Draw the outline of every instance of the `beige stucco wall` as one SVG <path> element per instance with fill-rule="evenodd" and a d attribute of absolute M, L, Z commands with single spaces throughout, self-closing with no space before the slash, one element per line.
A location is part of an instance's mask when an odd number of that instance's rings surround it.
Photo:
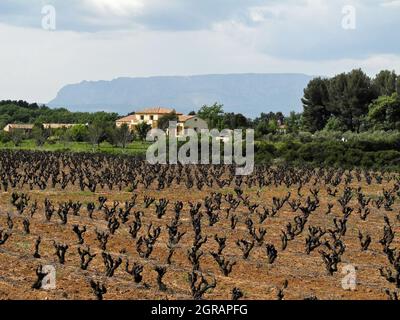
<path fill-rule="evenodd" d="M 117 121 L 115 126 L 120 127 L 125 122 L 133 131 L 136 125 L 142 122 L 146 122 L 148 124 L 152 126 L 152 128 L 157 128 L 158 120 L 163 116 L 156 114 L 136 114 L 134 119 L 128 122 Z M 196 129 L 200 132 L 201 129 L 208 129 L 207 122 L 200 118 L 196 116 L 188 120 L 183 123 L 176 124 L 180 127 L 179 133 L 182 134 L 184 129 Z M 151 120 L 151 116 L 153 116 L 153 120 Z"/>
<path fill-rule="evenodd" d="M 159 120 L 160 116 L 156 114 L 136 114 L 134 119 L 130 121 L 116 121 L 116 126 L 121 128 L 122 124 L 127 124 L 130 129 L 133 130 L 136 125 L 140 123 L 144 122 L 152 126 L 152 128 L 156 128 L 157 126 L 157 121 Z M 151 120 L 151 115 L 153 118 L 153 120 Z"/>
<path fill-rule="evenodd" d="M 159 117 L 159 115 L 157 114 L 148 114 L 144 115 L 138 114 L 136 116 L 136 121 L 144 121 L 149 122 L 154 121 L 158 121 Z M 153 116 L 153 120 L 151 120 L 151 116 Z M 141 118 L 143 117 L 144 119 Z"/>

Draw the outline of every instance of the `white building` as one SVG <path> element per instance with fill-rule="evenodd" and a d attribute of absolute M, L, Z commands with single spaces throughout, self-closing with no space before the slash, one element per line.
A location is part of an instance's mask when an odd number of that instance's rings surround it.
<path fill-rule="evenodd" d="M 158 124 L 160 119 L 164 116 L 174 113 L 176 114 L 178 119 L 177 124 L 177 136 L 182 135 L 186 129 L 193 129 L 197 132 L 200 132 L 201 129 L 208 129 L 207 122 L 197 116 L 193 115 L 184 115 L 175 111 L 174 109 L 171 109 L 159 107 L 153 108 L 146 108 L 126 117 L 116 120 L 116 126 L 120 127 L 124 124 L 128 125 L 130 130 L 134 131 L 136 126 L 141 123 L 144 122 L 148 124 L 153 128 L 158 128 Z"/>

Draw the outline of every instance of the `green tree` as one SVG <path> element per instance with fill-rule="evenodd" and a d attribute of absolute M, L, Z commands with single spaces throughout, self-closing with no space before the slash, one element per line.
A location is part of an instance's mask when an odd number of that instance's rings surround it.
<path fill-rule="evenodd" d="M 147 133 L 151 130 L 151 125 L 148 124 L 144 122 L 142 122 L 137 125 L 136 126 L 136 131 L 139 138 L 139 139 L 143 141 L 146 140 Z"/>
<path fill-rule="evenodd" d="M 278 128 L 278 124 L 276 120 L 272 119 L 270 121 L 269 119 L 268 125 L 268 129 L 270 133 L 276 133 L 276 132 Z"/>
<path fill-rule="evenodd" d="M 226 128 L 234 130 L 235 129 L 241 129 L 248 128 L 250 124 L 249 120 L 243 115 L 239 113 L 240 114 L 230 113 L 227 113 L 223 114 L 223 127 Z"/>
<path fill-rule="evenodd" d="M 92 144 L 93 148 L 94 150 L 94 148 L 99 146 L 101 139 L 104 133 L 104 130 L 102 125 L 96 122 L 88 126 L 88 139 L 91 144 Z"/>
<path fill-rule="evenodd" d="M 283 124 L 285 119 L 285 118 L 282 112 L 276 112 L 278 113 L 270 112 L 268 113 L 261 113 L 259 117 L 258 117 L 254 120 L 254 124 L 256 125 L 261 122 L 266 122 L 267 124 L 270 120 L 274 120 L 276 121 L 281 123 L 279 124 Z"/>
<path fill-rule="evenodd" d="M 104 123 L 114 123 L 117 118 L 119 117 L 117 113 L 95 112 L 97 113 L 81 112 L 71 112 L 64 108 L 59 108 L 51 109 L 48 107 L 43 105 L 39 106 L 37 103 L 30 104 L 24 101 L 15 101 L 7 100 L 5 101 L 0 101 L 0 125 L 2 129 L 6 124 L 11 123 L 67 123 L 82 124 L 91 123 L 97 121 Z"/>
<path fill-rule="evenodd" d="M 178 121 L 178 117 L 175 111 L 172 112 L 159 118 L 158 123 L 158 128 L 162 130 L 167 130 L 169 127 L 169 123 L 172 122 L 176 122 Z"/>
<path fill-rule="evenodd" d="M 6 125 L 11 123 L 12 121 L 11 116 L 7 114 L 3 114 L 1 115 L 0 116 L 0 130 L 2 130 Z M 0 108 L 1 110 L 1 106 Z"/>
<path fill-rule="evenodd" d="M 343 132 L 346 131 L 346 127 L 343 123 L 339 118 L 335 116 L 331 116 L 328 121 L 324 129 L 324 130 L 329 131 L 339 131 Z"/>
<path fill-rule="evenodd" d="M 331 114 L 327 106 L 329 102 L 329 94 L 328 92 L 329 80 L 318 77 L 310 81 L 307 87 L 304 91 L 304 96 L 302 100 L 304 110 L 303 115 L 303 119 L 304 127 L 311 132 L 322 130 L 325 126 Z"/>
<path fill-rule="evenodd" d="M 354 70 L 349 73 L 343 73 L 329 79 L 314 78 L 308 85 L 304 92 L 304 96 L 302 100 L 304 108 L 303 119 L 304 127 L 311 132 L 315 132 L 324 128 L 331 116 L 334 116 L 342 122 L 346 130 L 359 131 L 368 112 L 368 106 L 373 100 L 377 98 L 377 91 L 371 80 L 361 69 Z"/>
<path fill-rule="evenodd" d="M 23 142 L 24 135 L 22 131 L 20 130 L 12 130 L 10 133 L 10 138 L 16 148 L 17 147 L 21 144 L 22 140 Z"/>
<path fill-rule="evenodd" d="M 70 135 L 72 140 L 76 142 L 83 142 L 88 140 L 88 127 L 85 125 L 76 125 L 68 129 L 67 130 L 67 131 Z"/>
<path fill-rule="evenodd" d="M 258 138 L 262 138 L 262 137 L 272 133 L 272 134 L 276 133 L 276 132 L 278 128 L 278 124 L 276 120 L 275 119 L 271 119 L 267 121 L 265 120 L 258 122 L 258 123 L 255 128 L 255 136 Z"/>
<path fill-rule="evenodd" d="M 224 111 L 223 110 L 223 105 L 221 104 L 215 103 L 211 106 L 204 105 L 200 110 L 199 110 L 197 115 L 204 120 L 207 121 L 208 125 L 210 129 L 216 128 L 221 129 L 222 125 Z"/>
<path fill-rule="evenodd" d="M 400 129 L 399 125 L 400 119 L 400 96 L 396 93 L 394 93 L 390 96 L 382 96 L 373 102 L 369 107 L 368 119 L 374 124 L 376 128 L 391 129 Z"/>
<path fill-rule="evenodd" d="M 301 113 L 297 113 L 293 111 L 291 111 L 289 117 L 288 116 L 285 120 L 285 122 L 287 126 L 288 133 L 298 133 L 300 130 L 302 123 L 302 117 Z"/>
<path fill-rule="evenodd" d="M 41 147 L 42 146 L 43 146 L 49 137 L 50 135 L 50 131 L 49 129 L 45 129 L 42 124 L 38 123 L 36 123 L 33 128 L 31 134 L 37 146 Z"/>
<path fill-rule="evenodd" d="M 9 142 L 10 140 L 10 134 L 7 132 L 0 130 L 0 142 L 5 143 Z"/>
<path fill-rule="evenodd" d="M 126 148 L 127 144 L 131 142 L 133 140 L 133 136 L 127 124 L 123 124 L 121 127 L 117 128 L 115 128 L 115 137 L 117 144 L 121 146 L 122 148 Z"/>
<path fill-rule="evenodd" d="M 398 77 L 394 71 L 384 70 L 379 73 L 378 73 L 373 81 L 373 83 L 377 92 L 379 96 L 390 96 L 394 93 L 396 92 L 396 86 L 397 82 L 400 78 L 398 78 Z"/>
<path fill-rule="evenodd" d="M 255 136 L 257 139 L 261 139 L 261 138 L 269 133 L 269 130 L 268 123 L 264 121 L 263 122 L 259 122 L 255 127 Z"/>
<path fill-rule="evenodd" d="M 400 96 L 400 77 L 399 75 L 397 80 L 396 87 L 396 91 Z"/>
<path fill-rule="evenodd" d="M 350 73 L 343 73 L 336 76 L 329 81 L 329 97 L 328 110 L 334 115 L 340 119 L 345 126 L 347 130 L 358 132 L 362 123 L 361 119 L 368 113 L 368 106 L 373 100 L 377 98 L 376 90 L 374 90 L 371 79 L 360 69 L 351 71 Z"/>
<path fill-rule="evenodd" d="M 63 143 L 64 147 L 65 148 L 66 148 L 68 144 L 72 141 L 73 141 L 73 136 L 72 138 L 71 130 L 67 129 L 60 134 L 60 141 Z"/>

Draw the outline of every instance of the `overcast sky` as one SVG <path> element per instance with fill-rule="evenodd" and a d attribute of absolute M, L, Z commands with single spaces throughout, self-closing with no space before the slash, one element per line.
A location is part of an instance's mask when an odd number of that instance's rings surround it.
<path fill-rule="evenodd" d="M 400 73 L 400 43 L 398 33 L 400 29 L 400 0 L 196 0 L 0 0 L 0 99 L 25 99 L 29 101 L 46 102 L 52 99 L 63 85 L 88 80 L 107 80 L 124 76 L 183 75 L 225 73 L 304 73 L 312 75 L 331 75 L 356 68 L 362 68 L 371 76 L 381 69 L 395 70 Z M 51 5 L 55 8 L 55 30 L 47 30 L 52 18 L 46 6 Z M 343 7 L 351 5 L 355 10 L 355 30 L 351 12 Z"/>

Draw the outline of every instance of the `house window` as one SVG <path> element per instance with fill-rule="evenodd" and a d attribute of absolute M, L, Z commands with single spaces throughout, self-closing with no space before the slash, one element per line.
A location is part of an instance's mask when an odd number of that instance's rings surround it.
<path fill-rule="evenodd" d="M 144 115 L 141 115 L 140 118 L 140 120 L 144 120 Z"/>
<path fill-rule="evenodd" d="M 199 120 L 196 118 L 193 120 L 196 122 Z"/>
<path fill-rule="evenodd" d="M 152 120 L 154 120 L 154 116 L 152 114 L 150 117 L 150 120 L 154 121 Z"/>

